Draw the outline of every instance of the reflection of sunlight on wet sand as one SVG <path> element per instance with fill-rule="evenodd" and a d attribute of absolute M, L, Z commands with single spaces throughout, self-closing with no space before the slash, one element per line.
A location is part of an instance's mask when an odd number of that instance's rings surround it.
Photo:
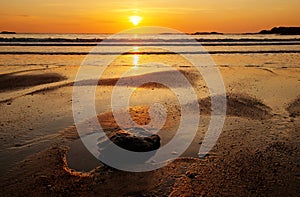
<path fill-rule="evenodd" d="M 134 64 L 133 69 L 136 69 L 134 70 L 138 69 L 139 57 L 140 56 L 136 54 L 134 55 L 133 56 L 133 66 Z"/>
<path fill-rule="evenodd" d="M 132 69 L 136 71 L 137 71 L 139 67 L 138 68 L 139 62 L 139 56 L 138 54 L 134 54 L 133 57 L 133 65 Z M 138 46 L 134 46 L 133 51 L 133 52 L 137 52 L 139 51 L 139 47 Z M 138 87 L 131 87 L 129 88 L 133 90 L 133 91 L 137 90 Z"/>
<path fill-rule="evenodd" d="M 138 69 L 139 59 L 139 55 L 138 54 L 134 54 L 133 57 L 133 69 L 136 70 Z M 133 52 L 138 52 L 139 50 L 140 49 L 136 46 L 135 45 Z"/>
<path fill-rule="evenodd" d="M 138 52 L 139 51 L 139 47 L 138 46 L 134 46 L 133 49 L 134 52 Z"/>
<path fill-rule="evenodd" d="M 139 87 L 129 87 L 128 89 L 132 90 L 132 92 L 136 91 Z"/>

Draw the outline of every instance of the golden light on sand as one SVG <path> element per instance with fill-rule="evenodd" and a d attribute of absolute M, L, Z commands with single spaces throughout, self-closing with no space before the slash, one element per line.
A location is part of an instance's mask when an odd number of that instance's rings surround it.
<path fill-rule="evenodd" d="M 135 26 L 136 26 L 140 23 L 143 18 L 141 16 L 133 15 L 135 16 L 130 16 L 129 19 L 131 23 Z"/>
<path fill-rule="evenodd" d="M 133 66 L 134 64 L 133 69 L 136 69 L 134 70 L 138 69 L 139 57 L 140 56 L 136 54 L 134 55 L 133 56 Z"/>
<path fill-rule="evenodd" d="M 133 66 L 134 64 L 133 68 L 134 70 L 138 69 L 139 59 L 139 55 L 138 54 L 134 54 L 133 57 Z M 138 52 L 139 51 L 139 47 L 135 46 L 133 49 L 133 52 Z"/>

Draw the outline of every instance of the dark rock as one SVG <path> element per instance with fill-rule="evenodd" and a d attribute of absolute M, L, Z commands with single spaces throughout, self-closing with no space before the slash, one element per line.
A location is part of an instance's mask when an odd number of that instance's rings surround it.
<path fill-rule="evenodd" d="M 138 152 L 146 152 L 155 150 L 159 148 L 160 146 L 160 138 L 158 135 L 144 136 L 139 136 L 139 137 L 128 131 L 122 130 L 120 130 L 116 132 L 112 132 L 112 133 L 108 135 L 109 139 L 117 145 L 127 150 Z M 141 127 L 137 129 L 141 130 Z"/>
<path fill-rule="evenodd" d="M 107 138 L 102 137 L 98 139 L 98 143 L 99 159 L 102 161 L 110 161 L 116 164 L 121 164 L 124 166 L 133 166 L 147 162 L 154 155 L 156 151 L 160 146 L 160 138 L 158 135 L 154 135 L 147 131 L 141 128 L 133 128 L 126 130 L 119 130 L 113 131 L 107 134 L 107 137 L 111 140 L 107 140 Z M 114 144 L 118 146 L 129 151 L 144 153 L 139 155 L 133 154 L 119 154 L 113 145 Z"/>
<path fill-rule="evenodd" d="M 186 176 L 190 178 L 190 179 L 194 179 L 195 178 L 197 174 L 193 172 L 187 171 L 186 174 Z"/>

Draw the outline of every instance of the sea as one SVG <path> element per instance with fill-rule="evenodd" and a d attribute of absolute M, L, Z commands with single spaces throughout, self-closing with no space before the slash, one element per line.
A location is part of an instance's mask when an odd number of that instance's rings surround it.
<path fill-rule="evenodd" d="M 17 34 L 0 34 L 0 66 L 77 66 L 82 64 L 84 57 L 90 54 L 97 55 L 109 55 L 109 51 L 101 51 L 97 53 L 90 53 L 100 44 L 105 42 L 105 46 L 111 48 L 119 46 L 127 46 L 140 47 L 141 42 L 146 46 L 152 46 L 151 51 L 130 52 L 125 54 L 129 56 L 136 55 L 142 56 L 153 55 L 161 55 L 173 53 L 172 51 L 162 51 L 158 49 L 165 46 L 170 47 L 182 47 L 182 51 L 188 54 L 198 54 L 209 53 L 218 66 L 234 66 L 257 67 L 284 68 L 296 68 L 300 67 L 300 35 L 277 35 L 271 34 L 267 35 L 257 34 L 220 34 L 198 35 L 187 35 L 191 40 L 183 39 L 180 35 L 172 34 L 150 34 L 138 35 L 131 39 L 120 40 L 116 39 L 111 39 L 112 34 L 57 34 L 19 33 Z M 203 47 L 200 51 L 199 46 Z"/>

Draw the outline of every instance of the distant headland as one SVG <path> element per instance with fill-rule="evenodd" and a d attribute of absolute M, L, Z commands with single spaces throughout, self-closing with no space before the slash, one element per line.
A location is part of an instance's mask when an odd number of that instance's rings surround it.
<path fill-rule="evenodd" d="M 196 33 L 192 33 L 192 35 L 221 35 L 224 33 L 216 32 L 194 32 Z"/>
<path fill-rule="evenodd" d="M 260 32 L 252 33 L 241 33 L 244 34 L 270 34 L 287 35 L 300 35 L 300 27 L 274 27 L 270 30 L 261 30 Z M 196 32 L 191 34 L 192 35 L 222 35 L 226 33 L 216 32 Z"/>
<path fill-rule="evenodd" d="M 260 34 L 271 34 L 288 35 L 300 35 L 300 27 L 275 27 L 270 30 L 263 30 L 257 33 Z"/>
<path fill-rule="evenodd" d="M 0 32 L 0 34 L 16 34 L 16 32 L 8 31 L 4 31 Z"/>

